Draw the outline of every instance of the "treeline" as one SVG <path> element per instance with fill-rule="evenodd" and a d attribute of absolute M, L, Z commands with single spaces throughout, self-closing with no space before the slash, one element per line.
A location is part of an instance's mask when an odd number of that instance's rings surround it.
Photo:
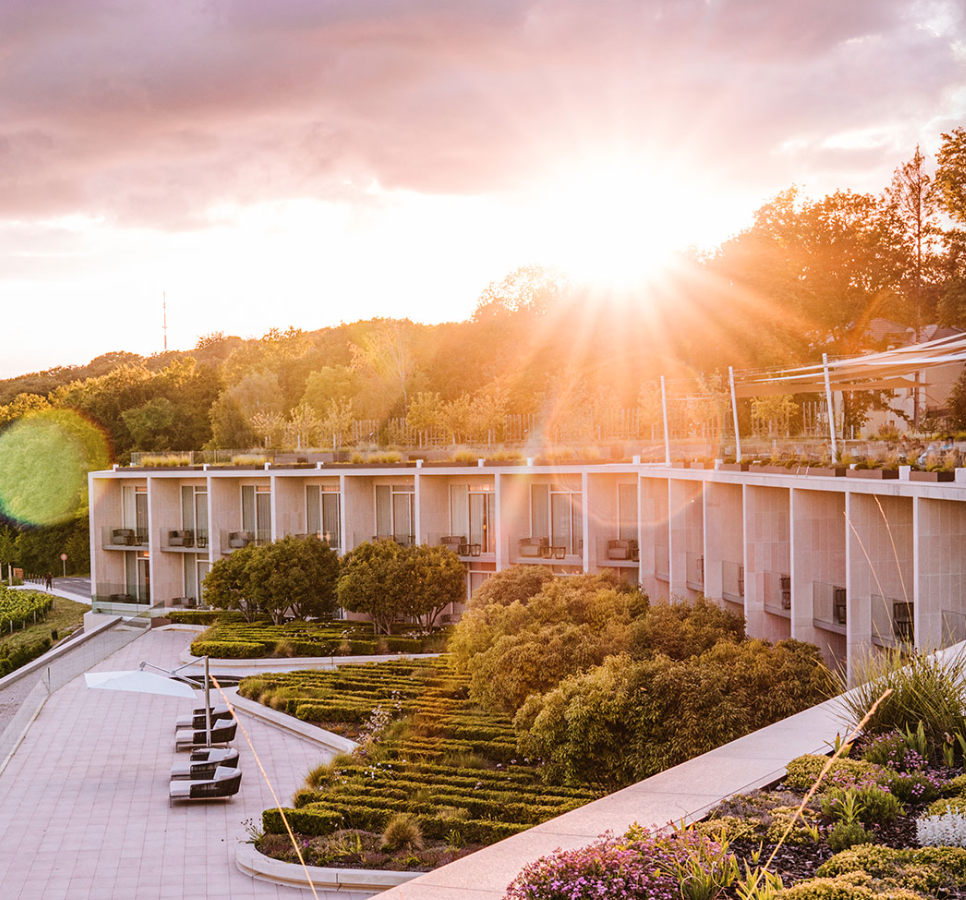
<path fill-rule="evenodd" d="M 824 353 L 841 354 L 876 348 L 868 321 L 881 315 L 916 330 L 931 322 L 966 328 L 966 130 L 945 134 L 936 161 L 915 153 L 879 195 L 840 191 L 818 200 L 805 199 L 793 187 L 763 204 L 751 226 L 706 256 L 687 256 L 644 289 L 629 294 L 569 283 L 558 274 L 535 266 L 520 269 L 485 289 L 470 320 L 428 326 L 403 319 L 374 319 L 310 332 L 273 330 L 256 341 L 216 334 L 205 336 L 192 351 L 143 358 L 129 353 L 107 354 L 83 368 L 58 368 L 0 382 L 0 425 L 49 406 L 75 409 L 105 430 L 115 459 L 126 463 L 132 452 L 249 447 L 333 447 L 359 438 L 357 422 L 375 423 L 361 438 L 373 444 L 394 441 L 386 423 L 395 416 L 417 432 L 441 431 L 451 444 L 501 438 L 507 415 L 531 415 L 542 434 L 551 434 L 556 423 L 594 439 L 594 425 L 623 410 L 635 410 L 643 424 L 659 416 L 655 384 L 659 375 L 691 378 L 701 391 L 718 392 L 725 369 L 807 363 Z"/>

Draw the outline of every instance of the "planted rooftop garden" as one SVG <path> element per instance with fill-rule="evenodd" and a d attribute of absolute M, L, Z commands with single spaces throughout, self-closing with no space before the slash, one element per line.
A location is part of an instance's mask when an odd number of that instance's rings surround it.
<path fill-rule="evenodd" d="M 750 900 L 913 900 L 966 897 L 966 666 L 962 658 L 947 660 L 923 656 L 904 658 L 899 653 L 883 655 L 869 664 L 862 687 L 846 697 L 849 711 L 863 726 L 828 756 L 803 756 L 790 762 L 783 780 L 767 789 L 728 798 L 695 826 L 655 833 L 637 825 L 621 837 L 606 836 L 592 846 L 553 854 L 532 863 L 518 876 L 507 893 L 508 900 L 610 900 L 614 898 L 662 898 Z"/>
<path fill-rule="evenodd" d="M 357 750 L 311 771 L 286 812 L 308 860 L 313 864 L 426 870 L 527 828 L 827 698 L 834 682 L 814 647 L 791 641 L 776 645 L 745 639 L 742 619 L 701 601 L 693 605 L 651 604 L 639 590 L 607 574 L 558 579 L 541 567 L 520 565 L 491 577 L 477 592 L 450 640 L 450 652 L 440 658 L 342 666 L 335 672 L 300 672 L 243 679 L 240 693 L 283 712 L 360 742 Z M 278 810 L 267 810 L 258 849 L 282 859 L 297 859 Z"/>

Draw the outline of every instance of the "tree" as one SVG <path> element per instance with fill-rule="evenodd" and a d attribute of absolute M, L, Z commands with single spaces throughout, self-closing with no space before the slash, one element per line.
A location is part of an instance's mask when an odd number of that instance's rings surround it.
<path fill-rule="evenodd" d="M 458 557 L 445 547 L 423 545 L 415 547 L 404 547 L 390 540 L 362 543 L 344 557 L 337 586 L 338 604 L 350 611 L 367 613 L 372 619 L 377 633 L 391 634 L 392 623 L 401 617 L 425 617 L 425 627 L 431 628 L 444 608 L 452 603 L 460 602 L 465 595 L 466 575 Z"/>
<path fill-rule="evenodd" d="M 335 587 L 339 570 L 339 557 L 328 545 L 314 537 L 302 538 L 288 536 L 268 545 L 256 547 L 250 555 L 246 564 L 245 575 L 249 598 L 255 602 L 261 611 L 269 613 L 275 624 L 282 624 L 289 609 L 298 619 L 330 617 L 335 609 Z"/>
<path fill-rule="evenodd" d="M 206 605 L 221 609 L 240 611 L 247 622 L 252 622 L 259 611 L 258 604 L 251 599 L 253 594 L 248 566 L 256 549 L 255 544 L 235 550 L 229 555 L 215 562 L 205 577 L 203 584 L 203 599 Z"/>
<path fill-rule="evenodd" d="M 966 430 L 966 368 L 961 373 L 951 390 L 948 400 L 950 421 L 953 428 L 959 430 Z"/>
<path fill-rule="evenodd" d="M 966 129 L 958 127 L 949 133 L 942 133 L 942 144 L 937 156 L 937 169 L 934 180 L 933 195 L 944 211 L 957 223 L 966 224 Z"/>
<path fill-rule="evenodd" d="M 392 623 L 399 617 L 411 613 L 408 572 L 408 555 L 403 547 L 391 540 L 364 542 L 344 556 L 337 584 L 337 594 L 339 605 L 348 611 L 366 613 L 372 619 L 376 633 L 390 634 Z"/>
<path fill-rule="evenodd" d="M 423 617 L 423 623 L 427 631 L 433 628 L 438 617 L 447 606 L 464 601 L 466 597 L 466 572 L 458 556 L 446 547 L 438 545 L 419 545 L 414 550 L 411 569 L 413 610 L 416 615 Z"/>
<path fill-rule="evenodd" d="M 410 402 L 406 414 L 406 422 L 408 427 L 419 434 L 419 445 L 423 446 L 423 436 L 440 426 L 443 414 L 443 407 L 438 393 L 419 391 Z"/>

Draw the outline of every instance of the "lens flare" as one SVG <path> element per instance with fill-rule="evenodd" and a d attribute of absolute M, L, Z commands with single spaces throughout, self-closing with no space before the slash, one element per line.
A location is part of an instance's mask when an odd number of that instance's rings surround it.
<path fill-rule="evenodd" d="M 45 410 L 16 421 L 0 435 L 0 511 L 9 518 L 24 524 L 49 525 L 69 520 L 87 507 L 87 472 L 109 465 L 108 444 L 100 430 L 78 414 L 70 410 Z"/>

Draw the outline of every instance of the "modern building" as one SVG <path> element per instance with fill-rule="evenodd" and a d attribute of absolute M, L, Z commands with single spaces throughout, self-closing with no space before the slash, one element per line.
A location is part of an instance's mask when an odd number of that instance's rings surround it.
<path fill-rule="evenodd" d="M 817 644 L 831 663 L 844 664 L 878 646 L 933 648 L 966 639 L 966 481 L 919 481 L 938 475 L 903 470 L 884 480 L 853 469 L 845 477 L 805 470 L 751 471 L 679 467 L 639 463 L 544 465 L 519 463 L 274 466 L 248 467 L 117 468 L 90 474 L 92 561 L 95 609 L 109 611 L 145 610 L 152 606 L 192 606 L 200 600 L 202 580 L 212 564 L 239 547 L 292 535 L 318 535 L 341 553 L 374 538 L 451 546 L 465 564 L 468 596 L 492 573 L 520 563 L 545 566 L 561 576 L 611 569 L 652 596 L 685 601 L 701 594 L 746 617 L 748 633 L 771 640 L 793 638 Z"/>

